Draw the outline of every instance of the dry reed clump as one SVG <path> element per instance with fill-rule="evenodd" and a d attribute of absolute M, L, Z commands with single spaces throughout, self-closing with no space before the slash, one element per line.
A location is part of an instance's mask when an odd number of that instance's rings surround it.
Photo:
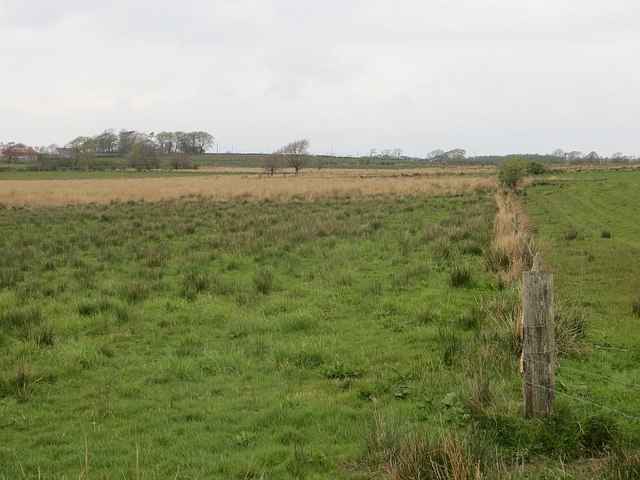
<path fill-rule="evenodd" d="M 485 478 L 481 468 L 481 461 L 475 458 L 473 454 L 463 440 L 453 433 L 448 432 L 442 436 L 439 442 L 434 442 L 423 436 L 416 435 L 405 442 L 397 456 L 391 459 L 387 468 L 390 480 L 405 480 L 425 478 L 430 478 L 438 480 L 480 480 Z"/>
<path fill-rule="evenodd" d="M 437 433 L 429 432 L 422 429 L 414 430 L 392 418 L 385 419 L 377 413 L 374 427 L 365 435 L 365 447 L 367 451 L 367 460 L 374 468 L 375 473 L 394 480 L 426 479 L 447 480 L 478 480 L 486 478 L 500 478 L 505 469 L 503 463 L 496 457 L 490 442 L 483 435 L 474 435 L 471 431 L 460 434 L 448 428 Z"/>
<path fill-rule="evenodd" d="M 492 177 L 456 176 L 424 176 L 374 177 L 334 176 L 333 172 L 310 172 L 304 175 L 280 177 L 240 176 L 227 175 L 221 176 L 211 175 L 165 178 L 90 179 L 74 180 L 11 180 L 1 181 L 0 204 L 15 206 L 59 205 L 85 203 L 97 203 L 102 204 L 114 202 L 139 201 L 151 202 L 185 198 L 202 198 L 214 200 L 261 200 L 284 201 L 333 197 L 386 196 L 412 196 L 417 195 L 440 196 L 464 194 L 495 189 L 497 181 Z"/>
<path fill-rule="evenodd" d="M 494 236 L 489 250 L 486 256 L 487 267 L 495 274 L 500 286 L 504 287 L 520 280 L 522 272 L 531 268 L 533 261 L 533 255 L 543 253 L 544 247 L 540 242 L 534 241 L 532 237 L 533 227 L 528 217 L 522 213 L 522 208 L 517 202 L 513 194 L 509 192 L 506 196 L 499 194 L 495 195 L 498 208 L 498 212 L 494 219 Z M 529 245 L 525 245 L 525 240 Z"/>

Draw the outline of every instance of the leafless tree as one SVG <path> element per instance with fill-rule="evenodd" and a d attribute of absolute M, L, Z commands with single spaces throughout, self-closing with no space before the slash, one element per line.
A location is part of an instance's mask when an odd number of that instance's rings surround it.
<path fill-rule="evenodd" d="M 302 139 L 290 143 L 284 146 L 274 153 L 283 156 L 288 164 L 294 169 L 296 175 L 298 174 L 300 169 L 305 165 L 309 157 L 309 153 L 308 150 L 311 142 L 307 139 Z"/>
<path fill-rule="evenodd" d="M 280 151 L 276 151 L 269 155 L 266 155 L 263 160 L 262 163 L 265 172 L 272 176 L 281 168 L 285 166 L 286 162 L 285 157 Z"/>

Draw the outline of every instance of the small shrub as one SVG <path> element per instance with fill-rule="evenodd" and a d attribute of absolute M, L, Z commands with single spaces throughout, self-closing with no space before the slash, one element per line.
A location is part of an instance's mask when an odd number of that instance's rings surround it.
<path fill-rule="evenodd" d="M 501 185 L 514 191 L 524 177 L 525 171 L 525 163 L 519 160 L 512 160 L 510 161 L 506 161 L 499 166 L 499 178 Z"/>
<path fill-rule="evenodd" d="M 603 230 L 601 233 L 601 238 L 611 238 L 612 236 L 611 232 L 608 230 Z"/>
<path fill-rule="evenodd" d="M 458 264 L 453 266 L 452 270 L 450 272 L 450 284 L 454 287 L 471 286 L 472 282 L 472 277 L 471 270 L 469 265 L 463 264 Z"/>
<path fill-rule="evenodd" d="M 533 162 L 528 162 L 526 165 L 526 171 L 528 174 L 535 175 L 539 175 L 545 173 L 546 169 L 544 164 L 540 162 L 536 162 L 532 161 Z"/>

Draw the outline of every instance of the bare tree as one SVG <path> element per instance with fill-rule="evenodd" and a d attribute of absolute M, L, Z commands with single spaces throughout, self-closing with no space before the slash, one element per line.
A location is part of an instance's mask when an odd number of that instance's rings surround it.
<path fill-rule="evenodd" d="M 190 132 L 193 137 L 193 144 L 197 154 L 202 154 L 206 152 L 206 150 L 212 147 L 214 143 L 214 137 L 210 134 L 201 130 L 196 132 Z"/>
<path fill-rule="evenodd" d="M 562 149 L 558 148 L 551 153 L 552 156 L 559 160 L 564 160 L 566 159 L 566 155 L 564 151 Z"/>
<path fill-rule="evenodd" d="M 262 164 L 265 171 L 269 176 L 273 176 L 276 172 L 286 164 L 285 157 L 279 150 L 273 153 L 264 157 Z"/>
<path fill-rule="evenodd" d="M 426 158 L 432 161 L 434 161 L 440 159 L 445 153 L 444 151 L 440 149 L 436 149 L 428 153 Z"/>
<path fill-rule="evenodd" d="M 287 163 L 294 169 L 296 175 L 298 174 L 300 169 L 306 164 L 309 154 L 308 150 L 311 142 L 307 139 L 302 139 L 290 143 L 282 147 L 282 148 L 275 152 L 277 155 L 281 155 L 285 158 Z"/>

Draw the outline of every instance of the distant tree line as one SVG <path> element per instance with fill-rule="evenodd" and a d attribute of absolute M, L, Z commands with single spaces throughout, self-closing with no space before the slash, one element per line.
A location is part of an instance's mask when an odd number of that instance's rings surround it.
<path fill-rule="evenodd" d="M 86 144 L 98 154 L 114 154 L 125 155 L 131 152 L 136 145 L 146 145 L 146 149 L 153 149 L 159 154 L 183 153 L 193 155 L 203 154 L 214 145 L 214 137 L 207 132 L 201 131 L 187 132 L 177 131 L 173 132 L 163 131 L 156 134 L 153 132 L 146 134 L 134 130 L 130 131 L 123 129 L 116 133 L 115 129 L 107 129 L 98 135 L 91 137 L 78 137 L 70 142 L 68 146 L 77 147 Z"/>
<path fill-rule="evenodd" d="M 0 142 L 0 154 L 7 163 L 20 160 L 32 161 L 42 170 L 65 169 L 103 169 L 127 167 L 141 169 L 159 168 L 161 157 L 171 157 L 171 167 L 176 168 L 186 168 L 190 167 L 189 156 L 203 154 L 214 145 L 214 137 L 206 131 L 185 132 L 179 131 L 174 132 L 144 133 L 133 130 L 121 129 L 118 133 L 113 129 L 108 129 L 97 135 L 76 137 L 61 148 L 55 144 L 44 147 L 28 147 L 21 143 L 11 142 L 4 144 Z M 119 157 L 120 160 L 109 160 L 108 157 Z"/>
<path fill-rule="evenodd" d="M 206 131 L 185 132 L 179 131 L 172 132 L 144 133 L 133 130 L 107 129 L 95 136 L 78 136 L 62 147 L 54 144 L 46 147 L 32 147 L 20 142 L 0 143 L 0 164 L 22 163 L 25 169 L 50 170 L 70 170 L 81 169 L 102 170 L 126 168 L 145 170 L 160 168 L 182 169 L 195 167 L 204 161 L 196 158 L 214 147 L 214 137 Z M 291 167 L 296 174 L 314 158 L 316 166 L 385 166 L 420 164 L 499 164 L 519 159 L 527 164 L 580 163 L 625 163 L 636 162 L 640 159 L 617 152 L 609 156 L 602 156 L 594 151 L 587 153 L 557 149 L 548 154 L 522 154 L 469 156 L 465 149 L 455 148 L 447 151 L 439 149 L 430 151 L 423 157 L 406 156 L 400 148 L 371 149 L 368 155 L 356 157 L 312 156 L 309 152 L 310 140 L 302 139 L 290 143 L 270 154 L 258 154 L 251 156 L 244 156 L 242 162 L 248 162 L 255 166 L 261 165 L 268 174 L 272 175 L 286 167 Z M 218 155 L 220 162 L 237 161 L 226 155 Z"/>

